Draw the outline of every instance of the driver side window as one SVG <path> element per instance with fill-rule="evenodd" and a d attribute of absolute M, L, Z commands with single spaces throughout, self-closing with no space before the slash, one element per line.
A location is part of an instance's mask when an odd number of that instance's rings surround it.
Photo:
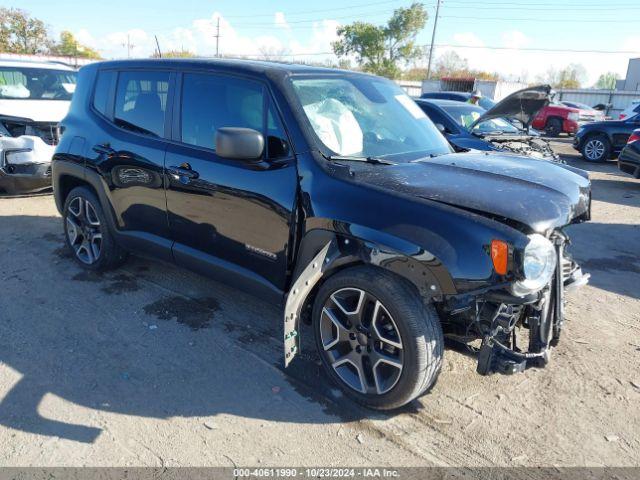
<path fill-rule="evenodd" d="M 182 142 L 192 145 L 215 150 L 216 132 L 221 127 L 234 127 L 249 128 L 264 133 L 268 158 L 280 158 L 289 154 L 289 146 L 275 110 L 270 106 L 265 120 L 264 112 L 266 91 L 261 83 L 241 78 L 216 75 L 198 74 L 184 74 L 182 85 L 181 132 Z"/>

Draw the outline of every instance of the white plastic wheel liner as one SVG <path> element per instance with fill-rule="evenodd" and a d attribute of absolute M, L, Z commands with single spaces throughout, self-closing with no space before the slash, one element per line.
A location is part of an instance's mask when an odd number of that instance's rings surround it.
<path fill-rule="evenodd" d="M 305 106 L 304 110 L 320 140 L 330 149 L 340 155 L 354 155 L 363 151 L 363 133 L 359 124 L 350 109 L 337 99 L 326 99 L 325 100 Z"/>

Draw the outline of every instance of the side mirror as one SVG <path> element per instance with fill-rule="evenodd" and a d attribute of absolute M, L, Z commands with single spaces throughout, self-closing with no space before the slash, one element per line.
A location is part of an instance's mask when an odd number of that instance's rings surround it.
<path fill-rule="evenodd" d="M 230 159 L 253 160 L 261 159 L 264 150 L 265 142 L 263 135 L 254 129 L 246 128 L 228 127 L 218 128 L 216 135 L 216 153 L 221 157 Z"/>
<path fill-rule="evenodd" d="M 440 123 L 435 123 L 436 128 L 444 135 L 448 134 L 447 133 L 446 128 Z"/>

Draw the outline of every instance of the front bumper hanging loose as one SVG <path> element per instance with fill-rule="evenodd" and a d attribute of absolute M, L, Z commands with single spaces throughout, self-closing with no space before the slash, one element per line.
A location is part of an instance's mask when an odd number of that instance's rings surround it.
<path fill-rule="evenodd" d="M 51 160 L 55 147 L 47 144 L 38 137 L 32 136 L 22 136 L 20 137 L 0 137 L 0 189 L 10 194 L 38 192 L 51 187 Z"/>
<path fill-rule="evenodd" d="M 533 303 L 525 306 L 529 312 L 526 318 L 526 322 L 529 328 L 529 343 L 527 351 L 521 351 L 517 345 L 515 326 L 522 312 L 519 306 L 500 304 L 493 317 L 490 328 L 483 338 L 478 357 L 477 372 L 483 375 L 494 373 L 512 374 L 521 372 L 530 367 L 543 367 L 550 361 L 551 349 L 558 341 L 564 320 L 564 302 L 565 292 L 574 290 L 588 283 L 590 275 L 585 273 L 569 258 L 564 255 L 564 241 L 555 243 L 558 257 L 556 271 L 550 284 Z"/>

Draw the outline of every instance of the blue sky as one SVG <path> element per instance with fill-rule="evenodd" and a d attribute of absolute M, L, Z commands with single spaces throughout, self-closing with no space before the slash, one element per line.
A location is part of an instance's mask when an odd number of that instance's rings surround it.
<path fill-rule="evenodd" d="M 233 55 L 290 55 L 290 59 L 326 59 L 338 25 L 358 20 L 383 23 L 397 7 L 410 5 L 408 0 L 324 0 L 320 2 L 304 2 L 289 0 L 274 2 L 253 0 L 237 1 L 155 0 L 115 0 L 98 2 L 74 0 L 23 0 L 1 3 L 5 6 L 23 8 L 47 23 L 54 35 L 67 28 L 84 42 L 99 49 L 106 58 L 126 57 L 127 51 L 124 45 L 128 34 L 133 44 L 132 56 L 148 56 L 155 47 L 154 35 L 158 35 L 162 49 L 185 48 L 204 56 L 215 52 L 215 26 L 219 16 L 221 25 L 220 52 Z M 452 49 L 469 61 L 472 67 L 495 71 L 510 77 L 533 79 L 551 67 L 558 68 L 572 62 L 581 63 L 588 71 L 588 82 L 594 82 L 600 72 L 614 70 L 624 77 L 628 57 L 640 55 L 640 2 L 636 0 L 499 0 L 443 0 L 436 44 L 473 46 L 477 48 L 439 47 L 436 55 Z M 421 44 L 430 43 L 436 0 L 423 0 L 430 15 L 429 23 L 418 39 Z M 632 51 L 636 53 L 604 54 L 600 53 L 535 51 L 521 49 L 542 49 Z M 510 50 L 493 50 L 485 47 L 508 47 Z"/>

